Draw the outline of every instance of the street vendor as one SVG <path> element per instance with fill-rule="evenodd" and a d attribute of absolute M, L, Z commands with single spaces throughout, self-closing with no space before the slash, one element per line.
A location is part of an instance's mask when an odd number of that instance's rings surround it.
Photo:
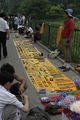
<path fill-rule="evenodd" d="M 32 37 L 33 35 L 33 31 L 32 27 L 31 27 L 28 25 L 25 27 L 24 34 L 28 35 L 25 37 Z"/>
<path fill-rule="evenodd" d="M 64 64 L 60 67 L 59 68 L 63 69 L 63 72 L 69 71 L 70 69 L 69 63 L 70 64 L 71 63 L 71 59 L 72 47 L 72 42 L 73 36 L 74 26 L 73 15 L 72 17 L 73 10 L 71 9 L 67 9 L 65 10 L 64 11 L 64 24 L 61 36 L 61 50 L 64 56 Z"/>

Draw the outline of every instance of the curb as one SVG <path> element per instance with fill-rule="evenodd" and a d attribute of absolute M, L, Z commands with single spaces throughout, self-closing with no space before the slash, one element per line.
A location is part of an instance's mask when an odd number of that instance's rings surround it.
<path fill-rule="evenodd" d="M 46 51 L 51 52 L 51 50 L 38 41 L 36 43 L 45 49 Z M 79 74 L 77 71 L 76 72 L 74 68 L 70 63 L 70 66 L 71 70 L 77 74 Z M 62 59 L 58 56 L 57 59 L 63 63 L 64 63 L 64 60 Z"/>

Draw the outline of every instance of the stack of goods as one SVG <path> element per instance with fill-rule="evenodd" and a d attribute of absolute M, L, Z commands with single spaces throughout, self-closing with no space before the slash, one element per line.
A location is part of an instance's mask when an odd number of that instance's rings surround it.
<path fill-rule="evenodd" d="M 22 61 L 29 78 L 39 94 L 51 94 L 55 91 L 69 91 L 73 90 L 74 91 L 76 90 L 76 86 L 75 86 L 74 82 L 67 77 L 53 66 L 47 58 L 42 58 L 44 57 L 40 55 L 42 54 L 32 45 L 30 41 L 26 40 L 23 40 L 15 39 L 14 42 L 19 55 Z M 43 59 L 45 60 L 40 60 L 40 58 Z"/>
<path fill-rule="evenodd" d="M 73 80 L 78 90 L 79 88 L 80 90 L 80 76 L 76 76 Z"/>
<path fill-rule="evenodd" d="M 63 112 L 66 116 L 67 119 L 70 120 L 80 120 L 80 114 L 73 112 L 69 109 L 64 109 Z"/>
<path fill-rule="evenodd" d="M 61 72 L 54 67 L 47 58 L 44 58 L 42 53 L 41 53 L 37 50 L 38 49 L 33 46 L 35 45 L 32 45 L 30 41 L 26 40 L 15 39 L 14 41 L 18 54 L 21 59 L 28 76 L 32 83 L 35 88 L 39 94 L 41 99 L 40 99 L 43 104 L 45 107 L 46 111 L 47 111 L 53 114 L 61 113 L 62 109 L 61 106 L 56 106 L 56 102 L 55 102 L 60 97 L 60 94 L 58 95 L 59 92 L 68 91 L 76 91 L 76 88 L 75 83 Z M 70 100 L 72 100 L 73 101 L 68 101 L 66 98 L 66 104 L 63 106 L 67 106 L 69 103 L 70 102 L 74 101 L 74 99 L 70 99 L 70 96 L 68 96 Z M 56 92 L 56 94 L 54 97 L 54 92 Z M 64 100 L 63 103 L 65 102 Z M 62 104 L 61 102 L 60 104 Z M 49 97 L 46 97 L 47 96 Z"/>
<path fill-rule="evenodd" d="M 28 47 L 32 46 L 31 43 L 31 42 L 32 41 L 28 40 L 16 39 L 18 38 L 14 39 L 14 43 L 16 47 L 19 46 L 28 46 L 26 47 L 30 46 Z"/>
<path fill-rule="evenodd" d="M 43 105 L 44 105 L 45 109 L 45 111 L 49 113 L 50 114 L 54 115 L 57 114 L 61 114 L 62 110 L 62 107 L 58 106 L 56 106 L 56 101 L 58 97 L 59 99 L 59 96 L 54 96 L 50 97 L 42 97 L 40 100 Z"/>
<path fill-rule="evenodd" d="M 62 106 L 63 110 L 63 114 L 65 114 L 67 118 L 67 119 L 76 120 L 80 120 L 80 100 L 79 102 L 80 98 L 80 90 L 78 90 L 78 92 L 77 90 L 75 95 L 68 95 L 64 98 L 59 101 L 58 105 Z"/>
<path fill-rule="evenodd" d="M 76 100 L 80 100 L 80 90 L 77 90 L 76 93 Z"/>
<path fill-rule="evenodd" d="M 65 108 L 64 110 L 63 108 L 63 113 L 65 114 L 68 119 L 73 120 L 80 120 L 80 101 L 78 101 L 74 102 L 73 104 L 71 104 L 69 109 Z"/>
<path fill-rule="evenodd" d="M 34 48 L 21 47 L 17 47 L 17 51 L 18 51 L 21 59 L 27 59 L 34 58 L 38 57 L 40 53 Z"/>
<path fill-rule="evenodd" d="M 43 62 L 41 62 L 37 59 L 35 59 L 31 58 L 33 59 L 29 59 L 25 60 L 27 59 L 22 59 L 22 61 L 29 77 L 30 78 L 32 83 L 36 89 L 38 93 L 42 93 L 42 92 L 46 91 L 47 94 L 51 94 L 55 91 L 65 91 L 65 90 L 67 91 L 74 90 L 75 92 L 76 88 L 74 82 L 64 75 L 53 66 L 52 65 L 45 57 Z"/>
<path fill-rule="evenodd" d="M 70 109 L 72 112 L 76 112 L 76 113 L 80 114 L 80 101 L 78 100 L 77 100 L 72 104 L 70 105 Z"/>
<path fill-rule="evenodd" d="M 73 102 L 77 101 L 76 100 L 75 96 L 71 95 L 67 95 L 66 97 L 62 97 L 62 98 L 59 102 L 58 100 L 58 105 L 63 107 L 64 108 L 70 108 L 70 106 Z"/>

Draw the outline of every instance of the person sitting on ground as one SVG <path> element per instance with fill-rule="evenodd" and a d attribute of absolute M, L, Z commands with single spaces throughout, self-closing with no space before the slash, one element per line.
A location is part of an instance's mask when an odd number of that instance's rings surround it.
<path fill-rule="evenodd" d="M 11 93 L 10 94 L 10 89 L 13 81 L 14 79 L 14 75 L 6 71 L 4 72 L 0 72 L 0 120 L 3 120 L 4 119 L 2 115 L 4 109 L 6 105 L 12 105 L 17 107 L 15 108 L 22 110 L 24 112 L 28 112 L 29 107 L 28 102 L 28 98 L 25 94 L 24 97 L 24 106 L 16 97 L 16 96 Z M 14 116 L 14 120 L 16 117 L 18 116 Z M 8 120 L 10 119 L 5 119 Z M 7 116 L 7 113 L 6 114 Z"/>
<path fill-rule="evenodd" d="M 35 26 L 34 35 L 34 42 L 36 42 L 36 41 L 41 39 L 40 28 L 37 26 Z"/>
<path fill-rule="evenodd" d="M 78 64 L 74 67 L 76 71 L 80 73 L 80 64 Z"/>
<path fill-rule="evenodd" d="M 21 83 L 17 82 L 13 84 L 12 85 L 10 89 L 10 92 L 16 96 L 18 100 L 21 100 L 22 102 L 21 94 L 19 90 L 20 84 Z"/>
<path fill-rule="evenodd" d="M 14 75 L 15 80 L 19 81 L 20 82 L 20 86 L 19 91 L 22 93 L 26 90 L 27 86 L 27 82 L 26 81 L 21 75 L 17 74 L 13 66 L 8 63 L 6 63 L 2 65 L 1 68 L 1 72 L 7 71 Z"/>
<path fill-rule="evenodd" d="M 26 37 L 31 38 L 32 38 L 33 34 L 33 29 L 28 25 L 25 27 L 24 34 L 26 34 Z"/>
<path fill-rule="evenodd" d="M 4 118 L 4 120 L 14 120 L 15 116 L 17 116 L 16 120 L 18 119 L 19 120 L 22 118 L 22 112 L 15 107 L 17 106 L 10 105 L 6 105 L 4 109 L 2 114 L 2 118 Z M 20 84 L 21 83 L 17 82 L 13 84 L 12 83 L 10 90 L 11 93 L 16 96 L 16 98 L 24 104 L 24 99 L 23 101 L 22 95 L 19 91 Z"/>

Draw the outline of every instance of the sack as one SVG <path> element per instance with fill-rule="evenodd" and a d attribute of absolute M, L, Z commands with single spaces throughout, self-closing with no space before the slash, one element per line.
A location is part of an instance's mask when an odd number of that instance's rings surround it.
<path fill-rule="evenodd" d="M 48 114 L 40 108 L 39 107 L 35 107 L 31 109 L 28 114 L 26 120 L 50 120 L 50 118 Z"/>

